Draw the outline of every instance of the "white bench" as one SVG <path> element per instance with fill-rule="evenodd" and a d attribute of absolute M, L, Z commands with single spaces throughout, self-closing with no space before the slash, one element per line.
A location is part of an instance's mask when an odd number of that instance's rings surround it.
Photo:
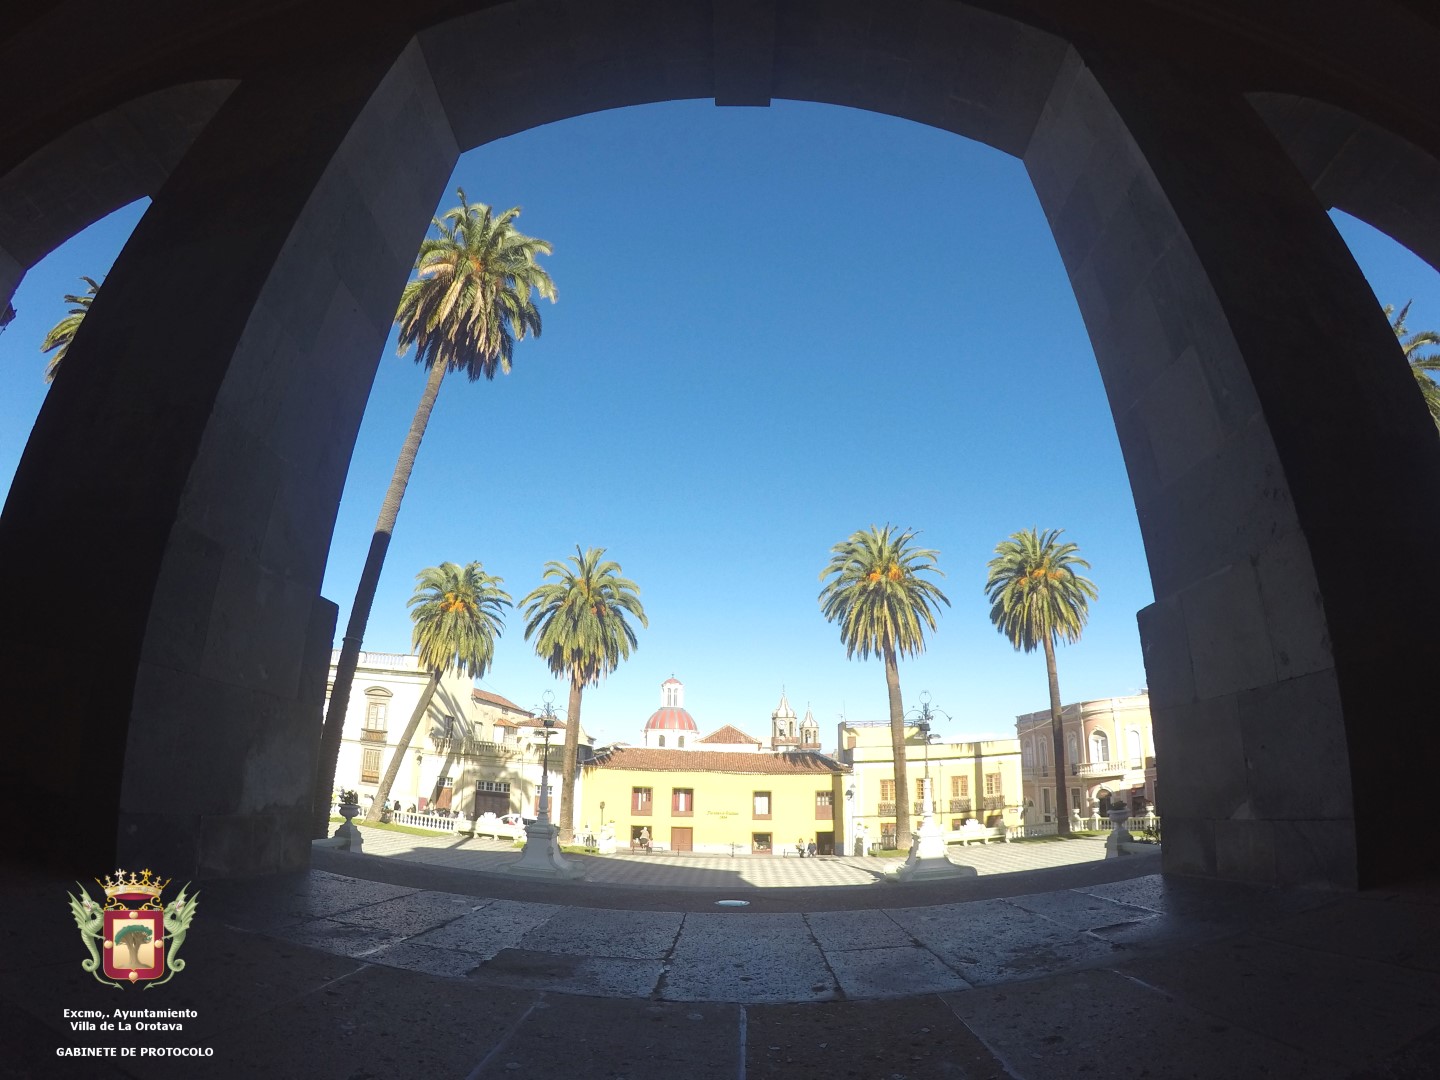
<path fill-rule="evenodd" d="M 960 830 L 952 830 L 947 837 L 947 842 L 958 842 L 963 846 L 974 842 L 988 843 L 994 840 L 1008 840 L 1006 830 L 1002 827 L 991 827 L 982 825 L 973 819 L 968 819 Z"/>
<path fill-rule="evenodd" d="M 520 837 L 522 830 L 522 826 L 508 824 L 492 813 L 486 813 L 474 820 L 474 836 L 490 836 L 496 839 L 507 839 L 514 840 Z"/>

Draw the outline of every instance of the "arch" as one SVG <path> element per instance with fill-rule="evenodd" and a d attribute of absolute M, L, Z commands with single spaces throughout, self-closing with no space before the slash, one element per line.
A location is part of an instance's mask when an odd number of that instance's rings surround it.
<path fill-rule="evenodd" d="M 109 213 L 140 198 L 155 194 L 193 141 L 237 85 L 234 79 L 216 79 L 175 85 L 141 95 L 77 123 L 42 146 L 0 176 L 0 306 L 11 297 L 26 271 L 61 243 Z"/>
<path fill-rule="evenodd" d="M 666 745 L 665 734 L 657 734 L 657 746 L 660 748 L 664 748 Z"/>
<path fill-rule="evenodd" d="M 1338 106 L 1301 95 L 1259 91 L 1246 97 L 1327 209 L 1336 207 L 1382 231 L 1440 272 L 1440 207 L 1433 193 L 1440 188 L 1440 159 L 1385 127 Z"/>
<path fill-rule="evenodd" d="M 356 22 L 367 48 L 319 51 L 302 67 L 256 65 L 177 164 L 116 266 L 46 404 L 0 522 L 0 591 L 37 619 L 1 634 L 15 661 L 37 671 L 64 670 L 64 634 L 35 593 L 56 569 L 82 561 L 119 586 L 98 615 L 111 646 L 86 687 L 50 687 L 33 701 L 36 717 L 93 717 L 92 759 L 65 780 L 114 810 L 120 854 L 176 851 L 170 872 L 224 876 L 303 863 L 304 770 L 336 612 L 317 592 L 346 463 L 400 284 L 459 149 L 583 111 L 688 96 L 760 105 L 778 96 L 872 109 L 972 137 L 1023 158 L 1071 279 L 1107 389 L 1145 539 L 1156 602 L 1139 614 L 1157 743 L 1167 760 L 1206 762 L 1203 774 L 1179 767 L 1167 783 L 1166 868 L 1268 881 L 1374 882 L 1417 867 L 1414 853 L 1379 820 L 1389 787 L 1422 789 L 1421 752 L 1383 772 L 1351 757 L 1350 717 L 1418 714 L 1429 702 L 1416 615 L 1440 601 L 1440 582 L 1418 581 L 1405 597 L 1376 596 L 1360 571 L 1375 534 L 1418 549 L 1440 530 L 1440 506 L 1411 497 L 1417 484 L 1440 486 L 1440 453 L 1402 372 L 1355 360 L 1393 354 L 1393 338 L 1307 186 L 1231 81 L 1211 78 L 1203 57 L 1163 63 L 1169 37 L 1137 23 L 1134 39 L 1097 46 L 1107 30 L 1084 11 L 1057 12 L 1046 30 L 957 2 L 911 0 L 879 22 L 863 2 L 684 5 L 645 0 L 587 5 L 585 18 L 558 17 L 544 0 L 515 0 L 428 29 Z M 5 768 L 7 790 L 46 805 L 58 799 L 43 738 L 24 734 Z M 177 788 L 142 748 L 184 745 L 217 765 Z M 1299 768 L 1273 750 L 1302 731 L 1321 750 Z M 151 343 L 181 337 L 192 363 L 164 365 Z M 473 64 L 475 42 L 517 42 L 493 63 Z M 202 701 L 219 722 L 198 733 L 187 722 Z M 520 76 L 536 69 L 566 73 L 540 82 Z M 1227 46 L 1253 59 L 1248 36 Z M 100 554 L 83 538 L 106 534 Z"/>

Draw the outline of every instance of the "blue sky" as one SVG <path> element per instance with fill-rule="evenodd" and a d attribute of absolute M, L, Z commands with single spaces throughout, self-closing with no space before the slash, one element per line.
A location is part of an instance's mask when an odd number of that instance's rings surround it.
<path fill-rule="evenodd" d="M 520 229 L 551 241 L 559 302 L 544 309 L 544 336 L 518 345 L 514 372 L 486 385 L 447 378 L 411 481 L 366 637 L 366 648 L 403 652 L 410 646 L 406 603 L 417 570 L 442 561 L 482 560 L 518 600 L 538 583 L 544 562 L 599 545 L 639 584 L 650 622 L 630 660 L 585 697 L 583 723 L 600 741 L 636 740 L 667 676 L 679 677 L 702 732 L 730 722 L 762 739 L 783 686 L 798 713 L 811 707 L 830 746 L 838 719 L 883 720 L 887 706 L 880 662 L 851 661 L 816 603 L 830 547 L 860 527 L 885 523 L 918 529 L 922 544 L 937 550 L 950 602 L 925 654 L 900 668 L 907 709 L 927 690 L 951 737 L 1010 736 L 1015 714 L 1046 707 L 1043 659 L 1016 652 L 991 628 L 981 586 L 995 543 L 1022 527 L 1063 528 L 1090 561 L 1099 592 L 1083 642 L 1060 651 L 1061 692 L 1066 701 L 1129 693 L 1146 684 L 1134 613 L 1153 600 L 1133 503 L 1091 348 L 1049 230 L 1020 162 L 979 144 L 902 120 L 833 107 L 779 102 L 769 109 L 719 109 L 706 102 L 679 102 L 594 114 L 523 133 L 464 155 L 440 209 L 455 205 L 454 186 L 501 208 L 521 204 Z M 13 299 L 20 316 L 0 338 L 0 481 L 7 486 L 45 393 L 38 341 L 65 309 L 60 297 L 105 272 L 144 209 L 138 203 L 93 226 L 32 270 Z M 396 358 L 391 338 L 360 433 L 322 590 L 346 616 L 376 514 L 424 379 L 410 357 Z M 1381 299 L 1415 302 L 1411 327 L 1440 326 L 1440 275 L 1366 226 L 1334 215 Z M 514 612 L 482 686 L 530 708 L 550 689 L 561 706 L 566 693 L 534 655 Z"/>

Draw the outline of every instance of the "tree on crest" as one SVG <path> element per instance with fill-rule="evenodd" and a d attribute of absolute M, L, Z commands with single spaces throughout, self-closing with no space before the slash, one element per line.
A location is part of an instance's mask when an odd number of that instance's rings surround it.
<path fill-rule="evenodd" d="M 591 548 L 582 552 L 577 544 L 576 555 L 547 563 L 542 574 L 543 583 L 524 598 L 527 641 L 535 636 L 535 651 L 556 677 L 569 680 L 564 742 L 561 811 L 559 841 L 568 844 L 574 835 L 574 794 L 583 689 L 595 685 L 627 658 L 638 643 L 627 616 L 648 627 L 637 584 L 622 577 L 619 563 L 603 559 L 605 548 Z"/>
<path fill-rule="evenodd" d="M 325 836 L 343 727 L 363 638 L 398 512 L 443 378 L 451 370 L 463 372 L 471 382 L 510 371 L 514 344 L 529 334 L 541 335 L 541 317 L 533 298 L 555 299 L 556 291 L 549 275 L 536 261 L 539 255 L 552 253 L 550 243 L 522 234 L 514 228 L 519 206 L 496 216 L 488 205 L 468 202 L 462 188 L 459 205 L 431 223 L 438 234 L 423 240 L 415 265 L 415 276 L 404 288 L 395 319 L 400 328 L 399 355 L 415 346 L 417 362 L 428 369 L 428 377 L 379 514 L 348 621 L 324 725 L 313 796 L 314 836 Z"/>
<path fill-rule="evenodd" d="M 1432 420 L 1440 433 L 1440 384 L 1433 373 L 1440 372 L 1440 352 L 1421 352 L 1427 348 L 1440 347 L 1440 332 L 1432 330 L 1421 331 L 1411 334 L 1405 323 L 1413 301 L 1407 301 L 1398 313 L 1393 314 L 1391 326 L 1424 399 Z M 1394 305 L 1385 305 L 1383 311 L 1388 318 L 1394 313 Z"/>
<path fill-rule="evenodd" d="M 989 563 L 985 592 L 992 605 L 990 615 L 991 623 L 1019 650 L 1030 652 L 1042 647 L 1046 660 L 1055 765 L 1055 800 L 1058 835 L 1070 836 L 1068 804 L 1065 793 L 1068 776 L 1055 655 L 1055 641 L 1078 642 L 1088 619 L 1088 603 L 1099 596 L 1094 584 L 1076 572 L 1077 568 L 1090 569 L 1089 563 L 1079 557 L 1076 544 L 1058 542 L 1063 531 L 1026 529 L 1011 535 L 995 547 L 995 557 Z"/>
<path fill-rule="evenodd" d="M 87 293 L 83 295 L 67 294 L 63 298 L 65 302 L 73 305 L 66 315 L 49 330 L 42 341 L 40 348 L 42 353 L 54 351 L 44 371 L 44 380 L 47 384 L 53 381 L 73 339 L 89 310 L 92 301 L 100 287 L 100 283 L 91 278 L 82 275 L 82 280 L 88 284 Z"/>
<path fill-rule="evenodd" d="M 949 601 L 934 583 L 921 575 L 931 573 L 944 577 L 936 565 L 937 552 L 912 546 L 916 533 L 912 529 L 895 534 L 890 525 L 858 531 L 832 548 L 832 558 L 819 577 L 829 579 L 818 597 L 826 620 L 839 623 L 848 658 L 878 656 L 883 660 L 888 696 L 895 783 L 896 843 L 902 851 L 910 846 L 910 812 L 904 712 L 898 674 L 898 657 L 919 655 L 925 648 L 925 628 L 935 631 L 939 602 L 949 606 Z"/>
<path fill-rule="evenodd" d="M 367 821 L 378 822 L 415 734 L 430 705 L 443 674 L 448 671 L 475 678 L 483 677 L 494 659 L 495 640 L 503 628 L 502 608 L 511 605 L 511 597 L 500 588 L 504 580 L 485 572 L 480 561 L 461 565 L 448 561 L 439 566 L 426 568 L 417 575 L 417 587 L 408 603 L 413 624 L 412 644 L 430 678 L 399 740 L 366 816 Z"/>

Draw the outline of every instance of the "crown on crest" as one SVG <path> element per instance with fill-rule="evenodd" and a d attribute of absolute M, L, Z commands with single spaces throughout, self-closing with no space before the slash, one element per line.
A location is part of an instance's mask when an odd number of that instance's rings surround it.
<path fill-rule="evenodd" d="M 128 873 L 122 869 L 117 869 L 113 877 L 107 874 L 104 880 L 95 879 L 101 886 L 108 900 L 123 895 L 144 895 L 156 900 L 169 884 L 171 879 L 161 880 L 148 869 L 143 870 L 138 876 L 134 871 Z"/>

